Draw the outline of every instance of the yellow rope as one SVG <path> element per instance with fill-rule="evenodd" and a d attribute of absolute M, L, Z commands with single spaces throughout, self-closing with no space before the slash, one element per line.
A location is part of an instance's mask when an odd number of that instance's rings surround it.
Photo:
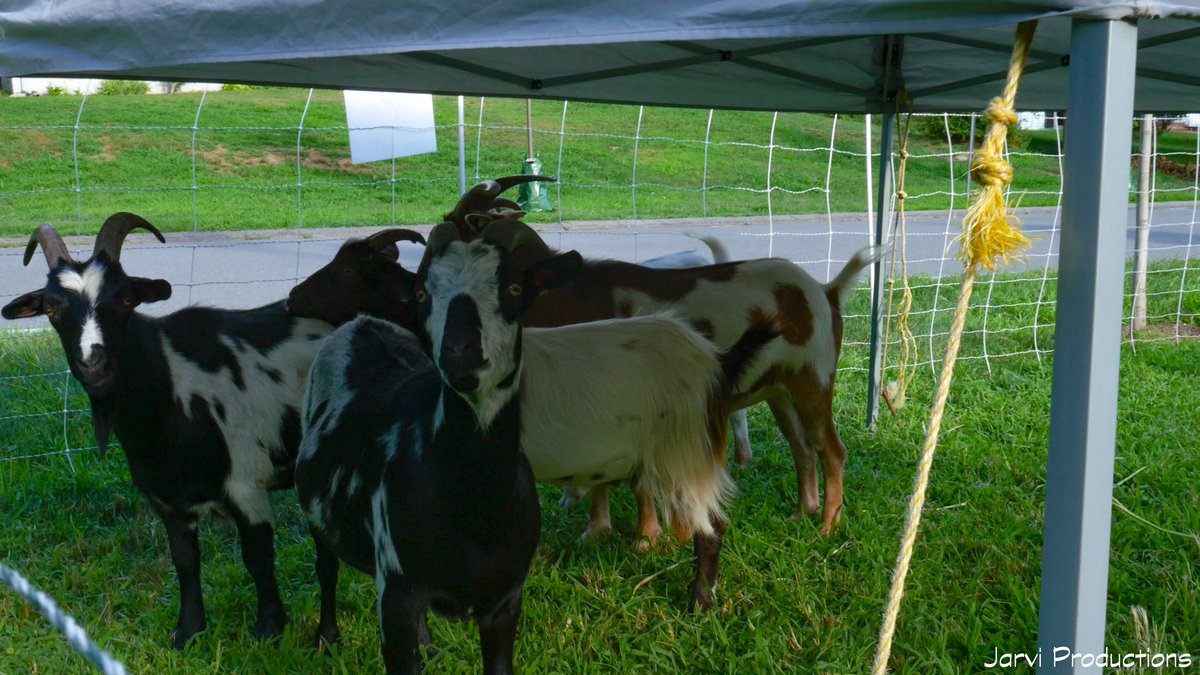
<path fill-rule="evenodd" d="M 989 124 L 984 144 L 973 163 L 972 173 L 982 187 L 978 201 L 969 209 L 964 222 L 959 257 L 964 261 L 965 267 L 959 298 L 950 330 L 945 357 L 931 413 L 913 494 L 910 500 L 900 550 L 894 571 L 872 671 L 876 675 L 886 673 L 903 592 L 919 524 L 930 472 L 977 270 L 980 265 L 990 270 L 995 270 L 998 257 L 1005 264 L 1018 257 L 1028 241 L 1015 226 L 1019 223 L 1005 205 L 1003 188 L 1011 182 L 1012 170 L 1002 156 L 1007 127 L 1017 120 L 1013 109 L 1018 81 L 1023 70 L 1036 27 L 1036 21 L 1022 23 L 1018 26 L 1003 95 L 991 101 L 986 114 Z"/>
<path fill-rule="evenodd" d="M 900 159 L 897 175 L 897 216 L 893 234 L 893 241 L 898 241 L 899 245 L 891 261 L 889 276 L 889 321 L 885 328 L 881 361 L 886 369 L 890 330 L 893 320 L 900 338 L 901 350 L 896 379 L 887 383 L 884 394 L 892 408 L 904 407 L 907 389 L 917 371 L 909 367 L 916 354 L 916 341 L 911 331 L 909 323 L 913 297 L 908 277 L 906 245 L 907 241 L 906 220 L 906 169 L 909 156 L 908 143 L 912 114 L 911 110 L 906 114 L 902 130 L 899 155 Z M 896 268 L 899 259 L 900 275 L 902 285 L 901 299 L 897 305 L 894 301 L 896 280 Z"/>

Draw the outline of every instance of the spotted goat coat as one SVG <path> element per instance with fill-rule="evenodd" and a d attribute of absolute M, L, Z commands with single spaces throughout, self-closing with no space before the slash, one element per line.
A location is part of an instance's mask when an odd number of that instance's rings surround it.
<path fill-rule="evenodd" d="M 283 300 L 257 309 L 234 311 L 191 306 L 156 319 L 132 310 L 139 304 L 169 298 L 170 286 L 164 281 L 128 277 L 119 262 L 102 253 L 85 262 L 62 260 L 50 271 L 46 287 L 10 302 L 4 309 L 6 319 L 46 314 L 59 335 L 71 370 L 89 395 L 97 445 L 103 455 L 113 431 L 121 443 L 134 486 L 146 496 L 165 525 L 181 592 L 179 618 L 172 638 L 179 650 L 206 625 L 200 582 L 200 556 L 197 529 L 199 515 L 214 511 L 232 517 L 240 533 L 243 561 L 256 586 L 259 612 L 251 634 L 262 639 L 281 633 L 288 619 L 275 581 L 273 527 L 268 490 L 290 488 L 300 433 L 299 408 L 307 371 L 320 343 L 333 327 L 319 320 L 294 318 L 285 311 Z"/>

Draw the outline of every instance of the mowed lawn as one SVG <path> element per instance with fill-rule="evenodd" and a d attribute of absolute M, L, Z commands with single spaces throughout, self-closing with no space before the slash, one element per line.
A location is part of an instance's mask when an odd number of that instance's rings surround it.
<path fill-rule="evenodd" d="M 835 417 L 850 453 L 844 525 L 829 537 L 820 537 L 816 520 L 791 520 L 796 492 L 791 455 L 763 405 L 750 412 L 755 462 L 734 474 L 738 489 L 721 564 L 717 611 L 702 617 L 685 612 L 692 548 L 667 542 L 647 554 L 635 551 L 633 500 L 626 490 L 615 493 L 613 537 L 584 544 L 585 507 L 562 509 L 552 488 L 542 489 L 544 533 L 527 586 L 516 659 L 521 672 L 857 673 L 869 668 L 931 397 L 932 368 L 922 365 L 896 420 L 885 412 L 875 433 L 863 428 L 866 350 L 854 345 L 843 354 Z M 0 462 L 0 555 L 51 595 L 134 673 L 381 672 L 373 581 L 357 572 L 344 570 L 340 586 L 343 645 L 329 655 L 312 650 L 318 606 L 312 547 L 292 492 L 275 495 L 279 580 L 293 621 L 278 644 L 258 644 L 247 634 L 254 617 L 254 595 L 229 522 L 205 522 L 201 529 L 208 628 L 182 655 L 168 648 L 179 596 L 162 526 L 132 487 L 119 448 L 102 461 L 91 450 L 65 456 Z M 893 669 L 898 673 L 976 672 L 999 651 L 1022 652 L 1036 649 L 1051 362 L 1046 353 L 997 359 L 965 358 L 958 366 L 893 652 Z M 1200 339 L 1140 341 L 1123 346 L 1106 647 L 1113 652 L 1200 652 L 1200 416 Z M 53 334 L 0 335 L 0 433 L 4 459 L 60 449 L 65 435 L 74 446 L 91 446 L 86 400 L 73 382 L 67 390 L 68 425 L 50 411 L 63 410 L 62 358 Z M 0 587 L 0 674 L 81 672 L 83 663 L 26 603 Z M 987 328 L 991 353 L 1031 350 L 1052 348 L 1055 307 L 1047 303 L 1033 319 L 1040 281 L 1010 274 L 993 285 Z M 430 625 L 438 651 L 428 673 L 477 673 L 479 652 L 474 626 L 433 619 Z M 1182 332 L 1195 332 L 1200 306 L 1200 281 L 1194 273 L 1184 281 Z M 913 326 L 930 324 L 932 286 L 917 283 Z M 1180 273 L 1161 268 L 1151 275 L 1151 293 L 1181 288 Z M 1175 313 L 1179 296 L 1152 295 L 1151 315 Z M 953 299 L 942 289 L 934 332 L 944 332 Z M 1138 638 L 1132 608 L 1144 607 L 1150 623 L 1148 637 Z M 865 341 L 866 323 L 861 317 L 847 324 L 847 342 Z M 982 354 L 982 335 L 971 332 L 963 348 L 966 358 Z M 868 295 L 860 290 L 847 313 L 863 315 Z M 983 327 L 982 312 L 974 313 L 967 330 Z"/>
<path fill-rule="evenodd" d="M 0 98 L 0 236 L 22 237 L 40 222 L 53 222 L 63 233 L 93 233 L 114 210 L 136 210 L 166 231 L 227 230 L 432 223 L 458 195 L 456 104 L 451 97 L 435 97 L 438 149 L 436 153 L 362 165 L 351 164 L 342 93 L 293 89 L 252 89 L 198 94 Z M 557 211 L 530 217 L 534 221 L 808 214 L 866 210 L 865 130 L 862 116 L 724 111 L 700 110 L 573 103 L 533 102 L 534 145 L 545 171 L 563 182 L 549 191 Z M 967 143 L 947 140 L 942 120 L 926 118 L 910 134 L 907 179 L 908 207 L 915 210 L 965 207 Z M 469 181 L 518 173 L 526 154 L 525 103 L 518 100 L 486 99 L 467 98 L 465 154 Z M 1053 131 L 1015 132 L 1011 158 L 1016 172 L 1013 192 L 1024 206 L 1056 205 L 1061 187 L 1061 135 Z M 1156 200 L 1195 199 L 1196 134 L 1166 132 L 1158 145 L 1167 155 L 1156 180 Z M 880 133 L 877 115 L 871 139 L 877 153 Z"/>

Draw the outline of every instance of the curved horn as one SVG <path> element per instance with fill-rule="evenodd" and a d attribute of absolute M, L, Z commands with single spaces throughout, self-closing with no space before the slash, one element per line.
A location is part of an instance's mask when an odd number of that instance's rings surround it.
<path fill-rule="evenodd" d="M 111 261 L 118 263 L 122 245 L 126 236 L 134 229 L 140 228 L 150 231 L 161 243 L 165 243 L 165 239 L 161 232 L 141 216 L 128 212 L 118 212 L 109 217 L 102 226 L 97 236 L 93 252 L 93 258 L 103 252 L 107 253 Z"/>
<path fill-rule="evenodd" d="M 53 226 L 47 223 L 39 226 L 31 236 L 26 248 L 23 259 L 23 265 L 28 266 L 35 250 L 40 243 L 50 269 L 56 268 L 60 260 L 71 261 L 69 252 L 61 236 Z"/>
<path fill-rule="evenodd" d="M 490 208 L 494 209 L 501 207 L 507 208 L 513 210 L 520 210 L 523 208 L 516 202 L 502 197 L 498 197 L 493 200 Z"/>
<path fill-rule="evenodd" d="M 407 241 L 426 245 L 426 239 L 419 233 L 410 229 L 400 228 L 393 228 L 380 231 L 373 234 L 365 239 L 371 246 L 377 250 L 381 250 L 389 245 L 393 244 L 400 241 Z"/>
<path fill-rule="evenodd" d="M 467 192 L 463 194 L 453 211 L 444 214 L 444 220 L 462 224 L 466 214 L 476 211 L 485 211 L 493 199 L 504 189 L 495 181 L 483 181 L 471 187 Z"/>
<path fill-rule="evenodd" d="M 518 175 L 497 178 L 496 180 L 479 182 L 463 195 L 453 211 L 445 214 L 444 219 L 464 226 L 465 215 L 472 212 L 486 211 L 498 203 L 509 208 L 520 209 L 519 205 L 509 200 L 500 201 L 496 198 L 503 192 L 517 185 L 532 182 L 554 182 L 557 178 L 541 175 Z"/>
<path fill-rule="evenodd" d="M 555 177 L 536 175 L 518 175 L 498 178 L 494 182 L 500 186 L 500 190 L 496 194 L 503 192 L 517 185 L 532 182 L 557 182 Z"/>
<path fill-rule="evenodd" d="M 498 220 L 486 227 L 481 236 L 484 240 L 497 244 L 512 253 L 521 248 L 532 249 L 533 256 L 523 256 L 531 262 L 551 257 L 554 253 L 535 231 L 528 225 L 519 221 L 511 220 Z"/>

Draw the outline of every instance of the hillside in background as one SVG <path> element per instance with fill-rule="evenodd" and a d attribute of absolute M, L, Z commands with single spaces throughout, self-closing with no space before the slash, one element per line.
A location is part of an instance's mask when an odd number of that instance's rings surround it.
<path fill-rule="evenodd" d="M 431 223 L 453 203 L 458 193 L 456 106 L 453 97 L 436 97 L 437 153 L 366 165 L 351 164 L 342 93 L 291 89 L 215 91 L 196 93 L 148 96 L 56 96 L 0 99 L 0 236 L 20 236 L 37 222 L 54 222 L 67 232 L 90 233 L 114 210 L 135 210 L 166 230 L 214 230 Z M 545 172 L 563 179 L 549 194 L 559 211 L 530 217 L 536 221 L 804 214 L 863 211 L 867 207 L 863 117 L 807 114 L 714 111 L 696 110 L 572 103 L 533 102 L 535 145 Z M 488 99 L 471 98 L 466 107 L 467 181 L 518 173 L 526 152 L 525 101 Z M 935 138 L 942 120 L 927 118 L 911 136 L 907 191 L 911 210 L 965 206 L 966 142 Z M 1060 189 L 1059 138 L 1053 130 L 1021 133 L 1012 155 L 1021 206 L 1054 205 Z M 1159 148 L 1182 153 L 1160 158 L 1156 200 L 1194 198 L 1196 135 L 1168 132 Z M 872 137 L 878 145 L 878 117 Z"/>

